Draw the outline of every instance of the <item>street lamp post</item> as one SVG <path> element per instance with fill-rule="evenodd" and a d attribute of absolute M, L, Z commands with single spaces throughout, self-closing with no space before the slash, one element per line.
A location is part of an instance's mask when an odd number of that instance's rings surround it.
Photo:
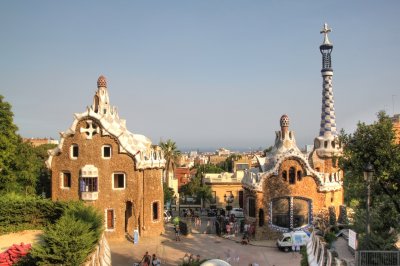
<path fill-rule="evenodd" d="M 374 170 L 373 166 L 370 162 L 365 166 L 364 171 L 364 181 L 366 181 L 367 185 L 367 209 L 366 214 L 367 212 L 367 230 L 366 239 L 367 247 L 369 247 L 370 233 L 370 193 L 371 187 L 370 189 L 372 179 L 374 174 Z"/>
<path fill-rule="evenodd" d="M 224 194 L 224 200 L 227 204 L 226 210 L 227 209 L 229 215 L 230 209 L 231 211 L 230 204 L 231 203 L 232 203 L 234 199 L 234 196 L 232 194 L 227 196 L 228 195 Z"/>

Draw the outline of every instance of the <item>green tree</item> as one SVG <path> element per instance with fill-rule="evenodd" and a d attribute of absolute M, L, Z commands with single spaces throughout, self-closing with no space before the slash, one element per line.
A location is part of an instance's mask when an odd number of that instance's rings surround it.
<path fill-rule="evenodd" d="M 269 146 L 269 147 L 263 150 L 263 155 L 266 156 L 266 154 L 272 151 L 273 147 L 274 146 Z"/>
<path fill-rule="evenodd" d="M 395 143 L 395 135 L 391 119 L 383 112 L 379 112 L 377 121 L 370 125 L 359 122 L 356 131 L 352 134 L 341 133 L 341 141 L 344 145 L 344 154 L 339 161 L 341 166 L 345 173 L 345 201 L 355 209 L 355 227 L 360 237 L 359 246 L 363 249 L 374 249 L 383 250 L 392 249 L 400 228 L 400 195 L 399 191 L 400 183 L 400 146 Z M 374 168 L 374 176 L 371 182 L 371 198 L 370 217 L 371 233 L 368 243 L 366 239 L 366 183 L 363 178 L 363 172 L 364 168 L 367 163 L 371 163 Z"/>
<path fill-rule="evenodd" d="M 0 94 L 0 192 L 8 192 L 15 191 L 17 186 L 16 177 L 13 167 L 13 162 L 15 161 L 15 157 L 17 153 L 17 148 L 20 138 L 17 133 L 18 128 L 13 121 L 13 114 L 11 110 L 11 106 L 8 102 L 4 101 L 4 97 Z"/>
<path fill-rule="evenodd" d="M 203 175 L 206 173 L 221 173 L 225 171 L 221 168 L 215 165 L 211 164 L 206 164 L 204 165 L 199 165 L 195 167 L 197 171 L 195 176 L 190 182 L 186 184 L 181 187 L 181 192 L 185 195 L 194 196 L 198 199 L 202 199 L 204 201 L 202 202 L 209 201 L 213 198 L 213 197 L 211 189 L 209 186 L 203 184 Z"/>
<path fill-rule="evenodd" d="M 233 172 L 233 167 L 234 161 L 240 160 L 243 157 L 239 154 L 230 154 L 223 162 L 219 164 L 220 168 L 224 169 L 224 171 L 229 172 Z"/>
<path fill-rule="evenodd" d="M 168 186 L 164 181 L 163 185 L 164 199 L 164 203 L 166 203 L 172 200 L 174 195 L 175 194 L 173 189 L 169 187 Z"/>
<path fill-rule="evenodd" d="M 17 127 L 13 121 L 13 114 L 11 110 L 11 105 L 3 100 L 3 96 L 0 95 L 0 194 L 4 194 L 12 192 L 27 195 L 32 195 L 43 192 L 45 185 L 49 193 L 50 189 L 50 176 L 49 172 L 45 166 L 45 161 L 47 158 L 47 150 L 55 145 L 43 145 L 36 148 L 29 143 L 24 143 L 21 138 L 17 133 Z"/>
<path fill-rule="evenodd" d="M 103 230 L 103 224 L 102 215 L 92 206 L 87 207 L 81 202 L 68 202 L 63 216 L 54 224 L 48 226 L 43 236 L 43 240 L 40 245 L 34 246 L 31 253 L 33 260 L 30 265 L 34 264 L 37 265 L 80 265 L 85 261 L 87 257 L 93 250 L 100 237 Z"/>
<path fill-rule="evenodd" d="M 180 149 L 179 151 L 176 144 L 176 143 L 170 139 L 169 139 L 165 142 L 160 141 L 159 145 L 164 153 L 164 157 L 166 161 L 166 164 L 165 169 L 167 178 L 170 170 L 174 171 L 178 160 L 181 155 Z"/>
<path fill-rule="evenodd" d="M 81 265 L 93 248 L 92 243 L 95 238 L 95 232 L 90 230 L 90 225 L 69 215 L 61 217 L 56 223 L 50 226 L 45 230 L 45 234 L 43 236 L 43 244 L 39 246 L 35 246 L 32 251 L 32 255 L 36 262 L 37 265 Z"/>
<path fill-rule="evenodd" d="M 39 167 L 38 180 L 37 178 L 36 188 L 37 194 L 45 193 L 47 197 L 50 197 L 51 191 L 51 174 L 45 163 L 49 156 L 48 154 L 48 150 L 53 149 L 58 145 L 54 144 L 44 144 L 37 147 L 34 147 L 34 151 L 38 160 Z"/>

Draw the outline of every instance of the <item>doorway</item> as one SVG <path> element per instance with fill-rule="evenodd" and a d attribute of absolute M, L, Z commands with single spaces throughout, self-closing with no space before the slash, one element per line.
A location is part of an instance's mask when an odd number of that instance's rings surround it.
<path fill-rule="evenodd" d="M 133 203 L 131 201 L 127 201 L 126 203 L 125 216 L 125 232 L 129 233 L 131 231 L 133 232 L 133 230 L 131 230 L 130 229 L 129 221 L 132 216 L 133 212 Z"/>

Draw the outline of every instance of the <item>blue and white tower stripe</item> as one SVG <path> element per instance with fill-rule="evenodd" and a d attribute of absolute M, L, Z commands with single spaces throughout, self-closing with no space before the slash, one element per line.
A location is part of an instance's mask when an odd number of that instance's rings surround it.
<path fill-rule="evenodd" d="M 332 82 L 333 70 L 331 64 L 331 54 L 333 47 L 328 38 L 328 34 L 331 30 L 326 23 L 320 33 L 324 34 L 324 41 L 320 48 L 322 56 L 322 68 L 321 72 L 323 79 L 322 104 L 320 129 L 319 136 L 322 137 L 327 137 L 330 135 L 337 136 L 336 126 L 336 122 L 334 104 L 333 89 Z"/>

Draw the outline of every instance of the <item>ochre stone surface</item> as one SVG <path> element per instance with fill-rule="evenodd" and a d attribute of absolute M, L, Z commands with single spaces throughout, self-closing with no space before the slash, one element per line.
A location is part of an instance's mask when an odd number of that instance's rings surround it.
<path fill-rule="evenodd" d="M 52 200 L 56 201 L 58 200 L 80 200 L 79 182 L 80 174 L 80 169 L 86 165 L 94 165 L 98 170 L 98 199 L 93 201 L 85 201 L 86 205 L 91 205 L 99 209 L 104 215 L 105 225 L 106 227 L 106 209 L 114 209 L 114 229 L 105 231 L 107 237 L 116 238 L 124 237 L 126 232 L 132 235 L 134 229 L 138 228 L 141 236 L 150 236 L 159 235 L 164 232 L 163 213 L 162 169 L 151 169 L 139 170 L 135 169 L 134 159 L 130 154 L 120 152 L 117 138 L 109 135 L 102 135 L 102 128 L 100 128 L 100 133 L 94 135 L 92 139 L 86 139 L 86 133 L 80 133 L 80 128 L 86 128 L 87 124 L 86 119 L 78 122 L 75 134 L 65 137 L 60 153 L 53 157 L 52 166 Z M 125 173 L 126 181 L 124 189 L 113 189 L 112 182 L 112 175 L 116 172 L 120 172 Z M 71 188 L 62 188 L 61 173 L 65 171 L 71 172 Z M 73 143 L 79 146 L 79 155 L 77 159 L 70 158 L 70 148 Z M 109 159 L 102 158 L 102 149 L 103 145 L 110 145 L 112 151 Z M 152 208 L 152 202 L 159 201 L 158 210 L 159 212 L 157 221 L 153 221 Z M 132 203 L 132 210 L 127 210 L 128 202 Z M 98 128 L 100 124 L 94 119 L 90 118 Z"/>
<path fill-rule="evenodd" d="M 317 181 L 311 176 L 302 176 L 300 181 L 297 176 L 297 172 L 300 171 L 304 174 L 305 170 L 301 164 L 295 159 L 288 159 L 283 161 L 279 169 L 279 176 L 273 175 L 263 181 L 263 191 L 261 192 L 250 191 L 249 189 L 244 189 L 244 212 L 248 214 L 248 198 L 251 197 L 256 199 L 256 216 L 254 218 L 246 216 L 246 223 L 254 224 L 256 228 L 255 238 L 259 240 L 262 239 L 276 239 L 280 233 L 272 229 L 269 224 L 270 216 L 270 202 L 275 198 L 286 196 L 298 196 L 307 198 L 312 200 L 313 216 L 319 215 L 317 213 L 327 211 L 329 206 L 334 206 L 337 215 L 340 213 L 339 206 L 343 204 L 343 189 L 337 191 L 327 192 L 319 192 L 318 190 Z M 332 163 L 331 159 L 319 160 L 321 168 L 326 172 L 335 171 L 339 168 L 332 167 Z M 294 185 L 289 183 L 289 170 L 292 166 L 295 170 L 296 178 Z M 260 219 L 259 214 L 261 208 L 264 213 L 264 226 L 259 226 Z M 285 181 L 282 175 L 283 171 L 287 171 L 287 178 Z"/>

